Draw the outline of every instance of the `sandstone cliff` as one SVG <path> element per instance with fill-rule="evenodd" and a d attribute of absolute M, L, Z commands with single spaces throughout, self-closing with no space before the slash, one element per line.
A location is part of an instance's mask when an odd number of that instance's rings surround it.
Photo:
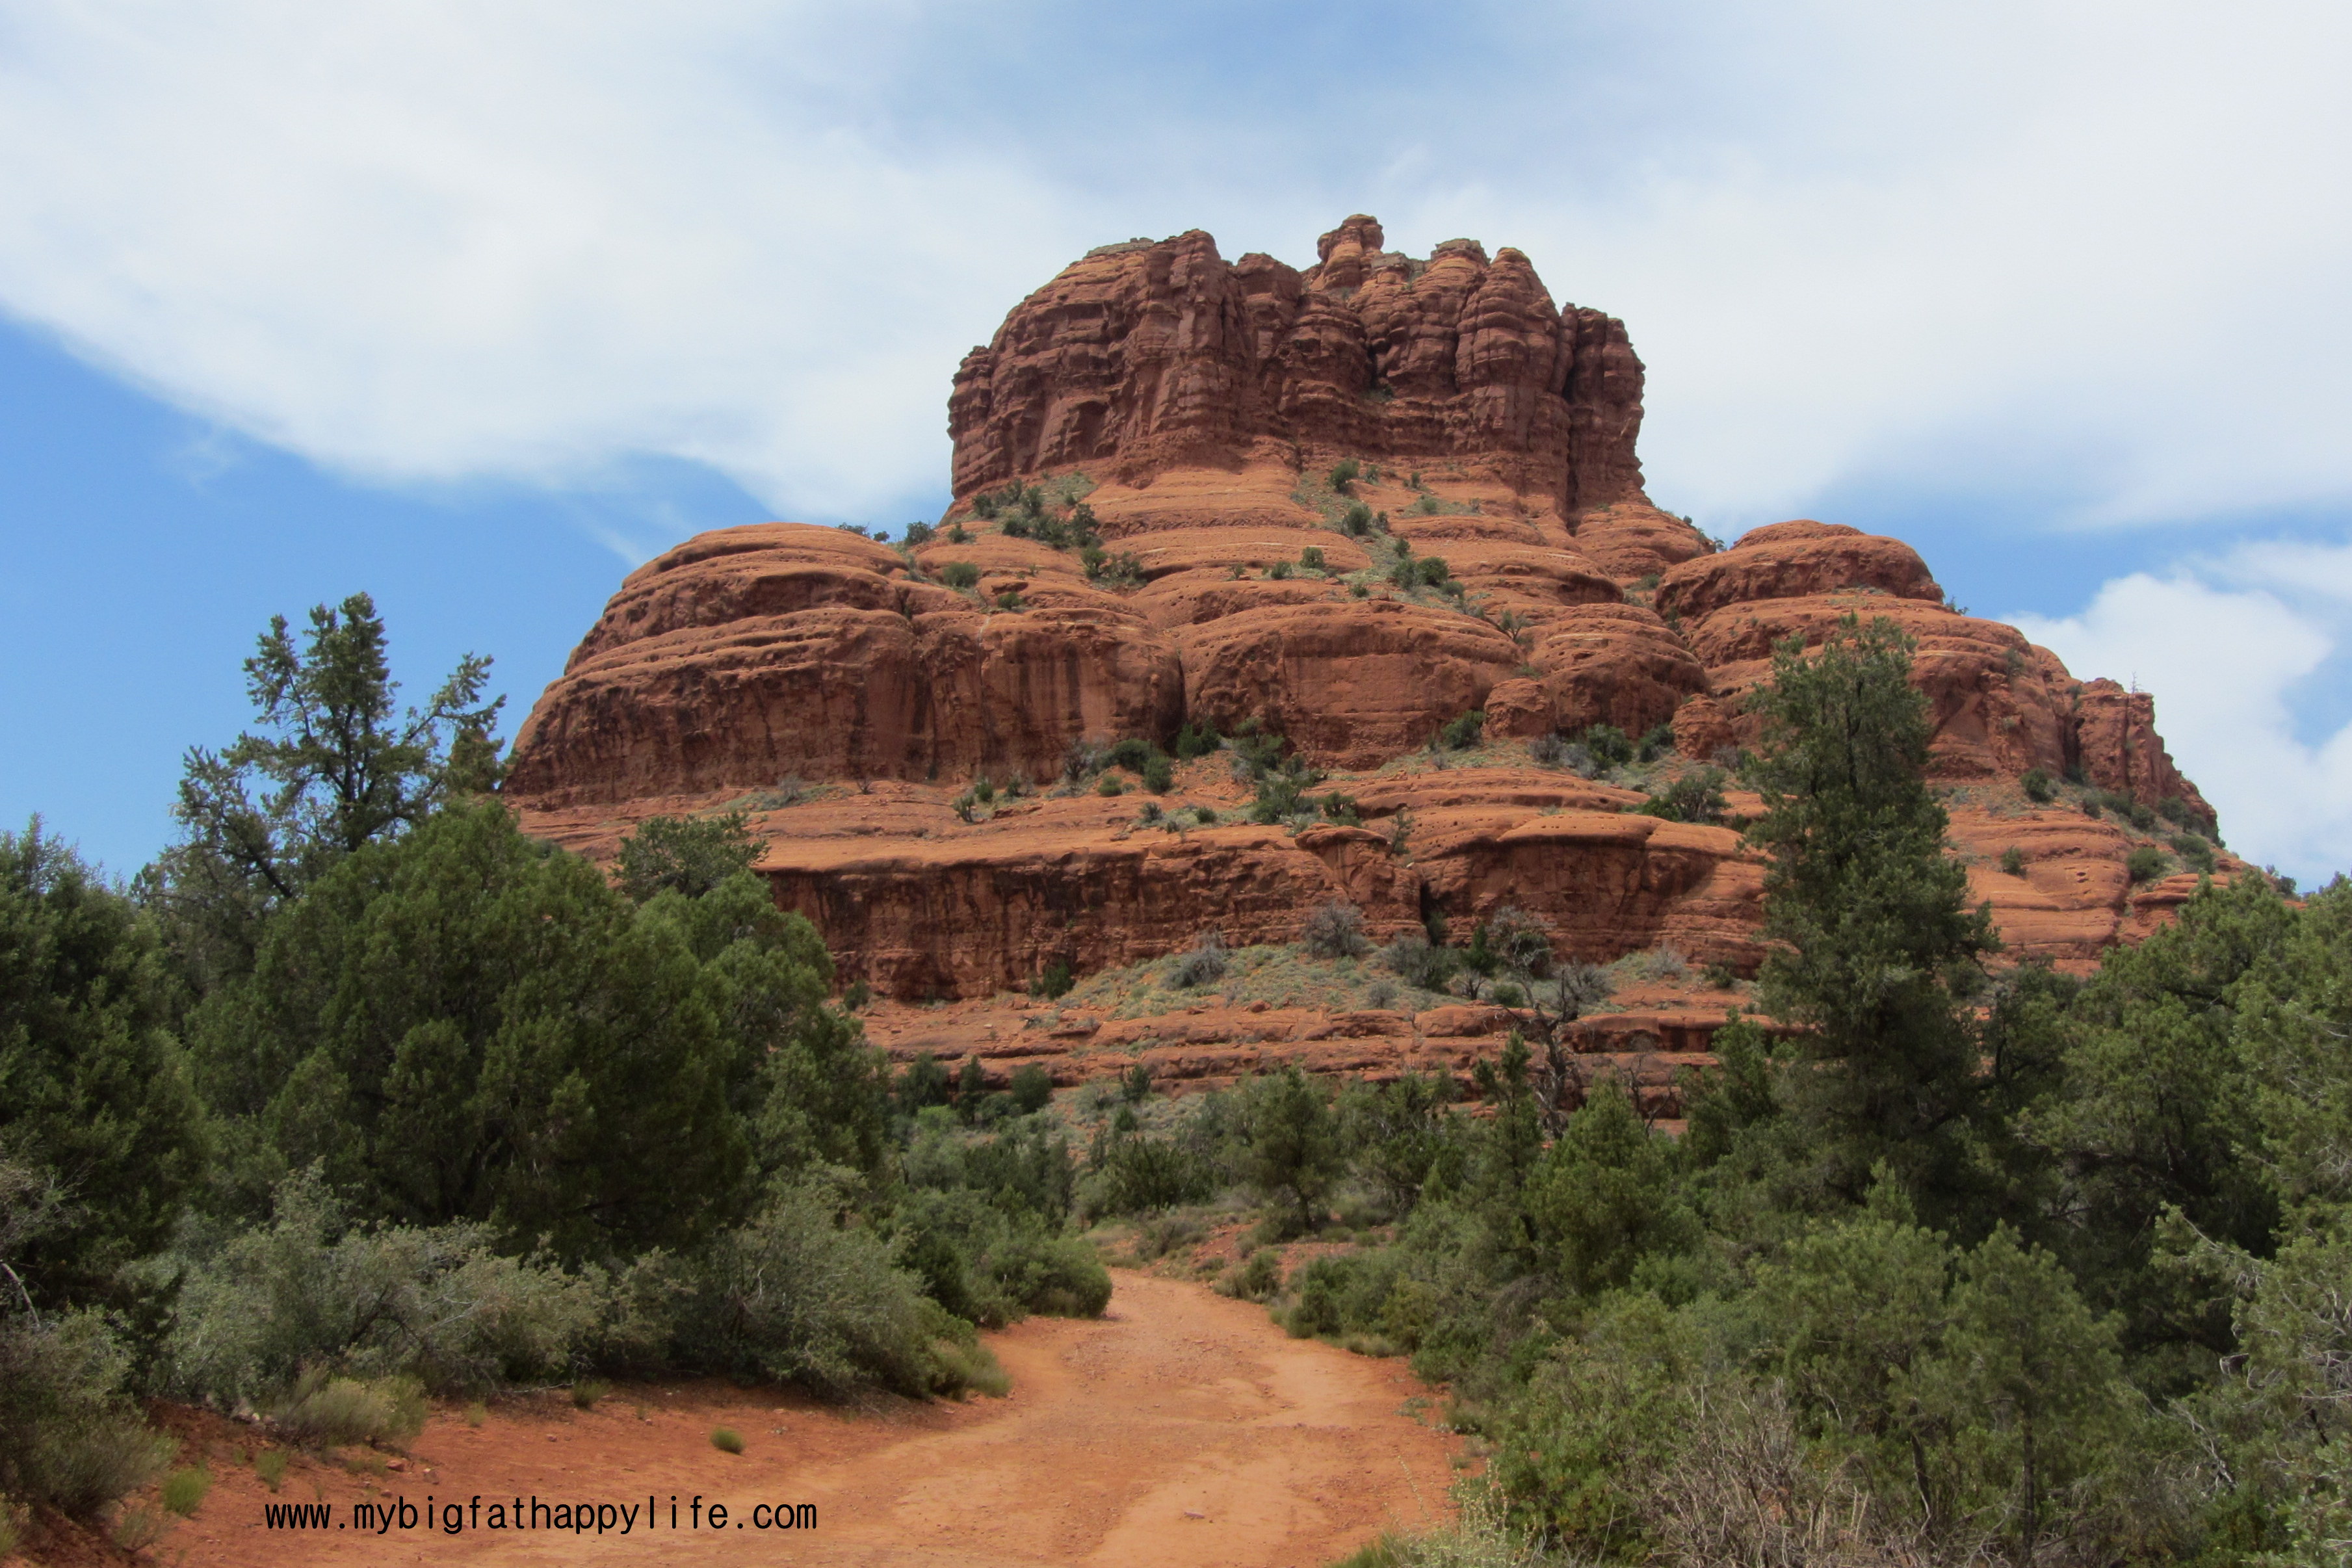
<path fill-rule="evenodd" d="M 2134 883 L 2125 855 L 2168 834 L 2018 789 L 2032 769 L 2210 826 L 2211 811 L 2165 754 L 2149 697 L 2074 677 L 2011 626 L 1951 611 L 1924 561 L 1902 542 L 1809 520 L 1758 528 L 1725 549 L 1647 502 L 1635 454 L 1643 370 L 1619 321 L 1553 300 L 1524 255 L 1453 240 L 1423 261 L 1384 250 L 1380 225 L 1359 216 L 1324 237 L 1303 272 L 1258 255 L 1226 263 L 1204 233 L 1099 248 L 1023 301 L 955 375 L 955 502 L 928 540 L 890 545 L 852 531 L 780 523 L 703 534 L 631 574 L 523 727 L 506 788 L 534 830 L 601 854 L 646 815 L 739 805 L 754 812 L 779 899 L 818 921 L 849 977 L 905 1001 L 989 997 L 1060 963 L 1083 975 L 1160 959 L 1214 930 L 1234 945 L 1293 942 L 1310 911 L 1337 898 L 1357 906 L 1375 940 L 1442 919 L 1459 933 L 1509 903 L 1549 919 L 1565 952 L 1595 962 L 1667 946 L 1696 963 L 1752 971 L 1761 871 L 1733 829 L 1641 816 L 1639 778 L 1585 779 L 1557 765 L 1557 739 L 1603 723 L 1634 735 L 1668 724 L 1685 768 L 1752 739 L 1741 702 L 1788 636 L 1817 642 L 1843 615 L 1890 616 L 1916 637 L 1958 848 L 2016 952 L 2079 963 L 2157 921 L 2194 879 Z M 1072 758 L 1124 736 L 1169 744 L 1184 724 L 1276 731 L 1353 801 L 1360 824 L 1237 821 L 1249 798 L 1227 752 L 1186 764 L 1160 795 L 1104 795 Z M 1696 1049 L 1724 1000 L 1681 997 L 1647 1022 L 1602 1028 Z M 1444 1022 L 1355 1026 L 1346 1037 L 1461 1041 Z M 1457 753 L 1433 745 L 1444 726 L 1481 711 L 1481 742 Z M 1200 1053 L 1205 1024 L 1182 1030 L 1195 1077 L 1236 1058 Z"/>

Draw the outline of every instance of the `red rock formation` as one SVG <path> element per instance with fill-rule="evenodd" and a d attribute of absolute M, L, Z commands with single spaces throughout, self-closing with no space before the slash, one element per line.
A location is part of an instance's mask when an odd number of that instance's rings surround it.
<path fill-rule="evenodd" d="M 523 727 L 506 786 L 531 830 L 601 855 L 646 816 L 748 805 L 780 900 L 816 919 L 849 978 L 906 1001 L 982 997 L 1021 986 L 1056 960 L 1087 974 L 1183 950 L 1212 930 L 1234 944 L 1290 942 L 1317 906 L 1350 901 L 1378 940 L 1444 917 L 1459 934 L 1508 903 L 1544 916 L 1566 954 L 1600 962 L 1657 944 L 1744 974 L 1757 964 L 1762 867 L 1731 831 L 1637 816 L 1641 795 L 1536 765 L 1526 742 L 1602 722 L 1636 734 L 1666 721 L 1692 763 L 1755 739 L 1742 704 L 1784 637 L 1818 644 L 1845 615 L 1889 616 L 1915 637 L 1958 853 L 2016 953 L 2080 964 L 2162 920 L 2179 886 L 2132 884 L 2123 858 L 2147 837 L 2069 805 L 2032 805 L 2013 781 L 2034 767 L 2204 820 L 2211 814 L 2165 753 L 2148 696 L 2074 678 L 2010 626 L 1950 612 L 1926 564 L 1902 542 L 1811 521 L 1757 529 L 1727 551 L 1647 503 L 1635 455 L 1643 372 L 1619 321 L 1592 310 L 1557 308 L 1523 255 L 1450 240 L 1423 262 L 1387 251 L 1377 222 L 1355 216 L 1324 237 L 1306 271 L 1255 255 L 1227 265 L 1202 233 L 1096 250 L 1020 305 L 959 371 L 951 407 L 958 500 L 940 538 L 897 549 L 847 531 L 782 523 L 703 534 L 630 575 Z M 1165 799 L 1055 786 L 1074 741 L 1168 741 L 1184 721 L 1273 729 L 1355 801 L 1364 825 L 1254 826 L 1229 756 L 1188 763 Z M 1490 1050 L 1494 1008 L 1443 1008 L 1390 1026 L 1361 1011 L 1282 1027 L 1317 1066 Z M 1588 1028 L 1591 1051 L 1643 1066 L 1706 1043 L 1688 996 Z M 974 503 L 1003 482 L 1053 483 L 1062 523 L 1083 495 L 1105 555 L 1054 548 Z M 1261 1060 L 1275 1026 L 1215 1007 L 1162 1067 L 1209 1082 Z M 1427 746 L 1444 725 L 1481 709 L 1489 745 L 1461 763 Z M 958 810 L 955 799 L 982 776 L 1023 792 Z M 1340 495 L 1328 476 L 1343 457 L 1367 466 Z M 816 787 L 814 799 L 773 793 L 787 776 Z M 1344 513 L 1358 502 L 1378 521 L 1350 532 Z"/>
<path fill-rule="evenodd" d="M 1646 508 L 1636 452 L 1643 373 L 1621 321 L 1588 309 L 1558 309 L 1524 254 L 1507 247 L 1491 259 L 1475 240 L 1446 241 L 1425 262 L 1384 250 L 1381 225 L 1359 214 L 1319 240 L 1318 264 L 1302 273 L 1258 254 L 1227 265 L 1206 233 L 1097 247 L 1015 308 L 990 344 L 973 349 L 958 371 L 950 406 L 956 494 L 962 497 L 1016 477 L 1084 468 L 1140 486 L 1171 467 L 1241 465 L 1258 438 L 1273 437 L 1321 465 L 1347 456 L 1386 462 L 1472 462 L 1569 516 L 1629 503 Z M 1672 546 L 1686 556 L 1701 547 L 1686 528 Z"/>

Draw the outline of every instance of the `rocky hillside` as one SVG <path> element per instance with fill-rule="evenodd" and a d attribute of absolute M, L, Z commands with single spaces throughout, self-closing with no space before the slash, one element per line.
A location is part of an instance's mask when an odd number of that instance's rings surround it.
<path fill-rule="evenodd" d="M 2212 813 L 2164 752 L 2149 696 L 2074 676 L 2009 626 L 1957 613 L 1908 545 L 1814 521 L 1759 528 L 1726 549 L 1648 502 L 1635 454 L 1643 371 L 1619 321 L 1551 298 L 1524 255 L 1452 240 L 1423 260 L 1384 250 L 1378 223 L 1358 216 L 1324 237 L 1304 272 L 1258 254 L 1226 263 L 1205 233 L 1097 248 L 1023 302 L 957 372 L 950 406 L 956 500 L 930 537 L 888 544 L 852 531 L 780 522 L 702 534 L 630 575 L 518 737 L 508 790 L 533 831 L 598 852 L 646 815 L 733 806 L 752 811 L 780 900 L 818 920 L 845 972 L 902 1004 L 977 1003 L 1049 971 L 1136 978 L 1215 931 L 1230 949 L 1292 942 L 1315 909 L 1345 900 L 1374 942 L 1442 920 L 1459 937 L 1507 903 L 1549 919 L 1565 952 L 1597 963 L 1666 950 L 1717 974 L 1683 1009 L 1715 1017 L 1755 963 L 1760 872 L 1731 826 L 1638 814 L 1644 802 L 1748 740 L 1739 701 L 1790 633 L 1816 640 L 1843 614 L 1891 615 L 1916 637 L 1958 840 L 2014 952 L 2078 963 L 2147 927 L 2184 893 Z M 1361 1014 L 1353 1039 L 1460 1040 L 1433 995 L 1381 997 L 1335 991 L 1289 1037 Z M 1118 998 L 1011 1040 L 1061 1062 L 1119 1014 L 1160 1017 L 1113 978 Z M 1284 736 L 1298 787 L 1270 803 L 1244 755 Z M 875 1026 L 955 1055 L 955 1028 L 886 1012 Z M 1621 760 L 1577 745 L 1597 724 L 1651 743 Z M 1159 997 L 1205 1017 L 1240 998 L 1197 988 Z M 1651 1045 L 1704 1046 L 1704 1019 L 1648 1029 Z M 1128 1050 L 1215 1046 L 1170 1024 Z M 1151 762 L 1209 730 L 1243 744 Z"/>

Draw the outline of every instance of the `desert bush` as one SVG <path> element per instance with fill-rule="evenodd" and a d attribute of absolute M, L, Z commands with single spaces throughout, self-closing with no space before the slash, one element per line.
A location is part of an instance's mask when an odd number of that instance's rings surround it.
<path fill-rule="evenodd" d="M 2046 803 L 2054 798 L 2055 787 L 2051 776 L 2045 770 L 2033 767 L 2020 776 L 2020 786 L 2028 798 L 2036 803 Z"/>
<path fill-rule="evenodd" d="M 290 1462 L 290 1452 L 284 1448 L 268 1448 L 256 1454 L 252 1464 L 257 1476 L 273 1494 L 279 1489 Z M 478 1428 L 482 1420 L 473 1419 L 472 1412 L 483 1410 L 478 1404 L 469 1408 L 469 1423 Z"/>
<path fill-rule="evenodd" d="M 1681 775 L 1662 791 L 1651 795 L 1642 809 L 1644 814 L 1674 821 L 1706 824 L 1721 822 L 1727 805 L 1722 787 L 1727 777 L 1720 770 L 1703 766 Z"/>
<path fill-rule="evenodd" d="M 1407 984 L 1422 990 L 1440 990 L 1460 968 L 1461 955 L 1454 951 L 1431 942 L 1425 934 L 1408 931 L 1391 942 L 1381 952 L 1380 962 Z"/>
<path fill-rule="evenodd" d="M 1214 1168 L 1184 1145 L 1169 1138 L 1138 1133 L 1109 1139 L 1084 1187 L 1086 1209 L 1093 1215 L 1127 1215 L 1150 1213 L 1202 1201 L 1213 1194 L 1216 1184 Z"/>
<path fill-rule="evenodd" d="M 1330 488 L 1336 492 L 1343 495 L 1351 493 L 1351 486 L 1362 472 L 1361 464 L 1355 458 L 1345 458 L 1339 463 L 1328 472 L 1328 480 Z"/>
<path fill-rule="evenodd" d="M 2168 841 L 2169 848 L 2190 868 L 2209 874 L 2215 870 L 2215 858 L 2211 844 L 2197 833 L 2184 831 L 2171 836 Z"/>
<path fill-rule="evenodd" d="M 1686 958 L 1671 945 L 1661 944 L 1656 947 L 1625 955 L 1609 966 L 1630 982 L 1679 982 L 1687 978 L 1690 967 Z"/>
<path fill-rule="evenodd" d="M 2012 844 L 2005 849 L 2000 858 L 2000 864 L 2002 872 L 2014 877 L 2024 877 L 2027 873 L 2026 863 L 2021 847 Z"/>
<path fill-rule="evenodd" d="M 611 1384 L 604 1380 L 590 1378 L 575 1382 L 570 1389 L 570 1400 L 576 1408 L 591 1412 L 611 1391 Z"/>
<path fill-rule="evenodd" d="M 1126 1103 L 1131 1105 L 1139 1104 L 1150 1098 L 1153 1088 L 1153 1074 L 1148 1062 L 1138 1060 L 1119 1078 L 1119 1097 Z"/>
<path fill-rule="evenodd" d="M 438 1391 L 484 1387 L 503 1379 L 559 1373 L 596 1331 L 606 1300 L 601 1274 L 569 1274 L 551 1263 L 502 1256 L 491 1227 L 466 1223 L 433 1227 L 353 1226 L 314 1168 L 280 1184 L 269 1224 L 225 1237 L 191 1226 L 170 1260 L 183 1273 L 177 1317 L 160 1348 L 158 1375 L 166 1390 L 225 1408 L 277 1400 L 307 1369 L 362 1381 L 410 1373 Z"/>
<path fill-rule="evenodd" d="M 980 580 L 980 570 L 976 564 L 965 562 L 948 563 L 941 568 L 941 580 L 949 587 L 961 591 L 970 591 L 976 588 Z"/>
<path fill-rule="evenodd" d="M 1146 763 L 1141 775 L 1144 787 L 1154 794 L 1164 795 L 1173 786 L 1174 767 L 1171 759 L 1163 754 L 1155 754 Z"/>
<path fill-rule="evenodd" d="M 1272 563 L 1266 574 L 1268 578 L 1274 580 L 1287 580 L 1294 574 L 1293 563 L 1286 560 L 1278 560 Z"/>
<path fill-rule="evenodd" d="M 1312 956 L 1327 959 L 1361 956 L 1370 951 L 1370 943 L 1363 935 L 1360 911 L 1343 900 L 1332 900 L 1312 910 L 1302 929 L 1300 942 Z"/>
<path fill-rule="evenodd" d="M 1421 585 L 1435 587 L 1446 584 L 1453 579 L 1449 565 L 1443 558 L 1432 555 L 1419 560 L 1413 566 L 1413 576 Z"/>
<path fill-rule="evenodd" d="M 919 521 L 908 523 L 904 535 L 904 543 L 910 548 L 919 547 L 932 542 L 937 531 L 934 525 Z"/>
<path fill-rule="evenodd" d="M 2154 847 L 2143 845 L 2132 849 L 2126 858 L 2126 868 L 2130 880 L 2136 883 L 2149 880 L 2165 874 L 2168 868 L 2168 862 L 2164 853 Z"/>
<path fill-rule="evenodd" d="M 1634 760 L 1637 745 L 1623 731 L 1606 723 L 1597 723 L 1587 727 L 1579 737 L 1579 742 L 1598 765 L 1597 771 L 1625 765 Z"/>
<path fill-rule="evenodd" d="M 149 1430 L 124 1392 L 132 1360 L 130 1349 L 100 1313 L 85 1309 L 38 1321 L 29 1312 L 0 1316 L 0 1497 L 49 1504 L 79 1519 L 89 1519 L 116 1500 L 152 1482 L 164 1469 L 176 1446 L 171 1438 Z"/>
<path fill-rule="evenodd" d="M 745 1443 L 740 1433 L 730 1427 L 720 1426 L 713 1429 L 709 1436 L 709 1442 L 713 1447 L 730 1455 L 740 1455 L 744 1452 Z"/>
<path fill-rule="evenodd" d="M 369 1380 L 335 1376 L 320 1367 L 303 1372 L 283 1397 L 264 1407 L 274 1428 L 291 1441 L 321 1448 L 360 1444 L 401 1447 L 422 1431 L 426 1413 L 424 1386 L 416 1378 L 402 1375 Z"/>
<path fill-rule="evenodd" d="M 1074 987 L 1076 983 L 1071 967 L 1066 960 L 1056 959 L 1044 969 L 1029 987 L 1029 994 L 1039 999 L 1055 1000 L 1068 994 Z"/>
<path fill-rule="evenodd" d="M 1214 725 L 1204 721 L 1197 724 L 1188 720 L 1179 730 L 1174 743 L 1174 756 L 1186 760 L 1214 753 L 1223 742 Z"/>
<path fill-rule="evenodd" d="M 695 1293 L 681 1307 L 678 1340 L 688 1363 L 711 1372 L 795 1383 L 830 1398 L 877 1386 L 912 1395 L 957 1392 L 957 1373 L 934 1350 L 937 1341 L 954 1338 L 956 1319 L 925 1297 L 913 1277 L 897 1266 L 890 1246 L 870 1228 L 839 1220 L 841 1199 L 824 1184 L 806 1182 L 786 1190 L 749 1223 L 718 1236 L 697 1263 Z"/>
<path fill-rule="evenodd" d="M 1028 1114 L 1043 1110 L 1050 1100 L 1054 1087 L 1051 1076 L 1045 1068 L 1035 1063 L 1027 1063 L 1015 1069 L 1011 1076 L 1010 1090 L 1020 1113 Z"/>
<path fill-rule="evenodd" d="M 1259 1302 L 1269 1301 L 1281 1291 L 1283 1277 L 1279 1256 L 1273 1248 L 1259 1248 L 1221 1278 L 1216 1287 L 1220 1293 L 1244 1300 Z"/>
<path fill-rule="evenodd" d="M 1227 972 L 1229 964 L 1227 954 L 1219 933 L 1213 931 L 1202 934 L 1192 950 L 1179 962 L 1172 978 L 1177 985 L 1192 989 L 1223 978 Z"/>
<path fill-rule="evenodd" d="M 1307 546 L 1302 551 L 1299 563 L 1302 569 L 1320 573 L 1326 570 L 1326 558 L 1323 550 L 1318 546 Z"/>
<path fill-rule="evenodd" d="M 1474 710 L 1461 714 L 1443 727 L 1439 734 L 1439 741 L 1446 749 L 1459 751 L 1474 748 L 1480 743 L 1485 718 L 1483 711 Z"/>

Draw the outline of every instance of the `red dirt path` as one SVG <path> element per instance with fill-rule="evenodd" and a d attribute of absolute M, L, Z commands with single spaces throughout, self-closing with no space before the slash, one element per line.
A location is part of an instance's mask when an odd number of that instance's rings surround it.
<path fill-rule="evenodd" d="M 376 1476 L 298 1462 L 275 1498 L 225 1453 L 212 1461 L 217 1483 L 199 1513 L 149 1551 L 151 1560 L 198 1568 L 298 1565 L 704 1563 L 929 1564 L 1313 1565 L 1329 1563 L 1388 1527 L 1427 1528 L 1444 1515 L 1455 1440 L 1401 1407 L 1423 1389 L 1398 1362 L 1365 1359 L 1318 1342 L 1288 1341 L 1263 1310 L 1189 1284 L 1119 1270 L 1113 1302 L 1101 1321 L 1037 1319 L 986 1338 L 1014 1381 L 1011 1396 L 856 1415 L 720 1384 L 620 1389 L 589 1414 L 553 1400 L 506 1401 L 477 1429 L 455 1411 L 437 1412 L 397 1472 Z M 265 1531 L 262 1502 L 328 1500 L 343 1525 L 354 1501 L 431 1495 L 437 1503 L 514 1497 L 638 1503 L 641 1522 L 631 1535 L 468 1531 L 459 1534 Z M 730 1510 L 723 1531 L 645 1531 L 641 1513 L 648 1492 L 685 1510 L 696 1493 Z M 819 1528 L 786 1535 L 735 1527 L 759 1502 L 814 1502 Z M 740 1431 L 747 1451 L 730 1458 L 708 1442 L 718 1425 Z"/>

